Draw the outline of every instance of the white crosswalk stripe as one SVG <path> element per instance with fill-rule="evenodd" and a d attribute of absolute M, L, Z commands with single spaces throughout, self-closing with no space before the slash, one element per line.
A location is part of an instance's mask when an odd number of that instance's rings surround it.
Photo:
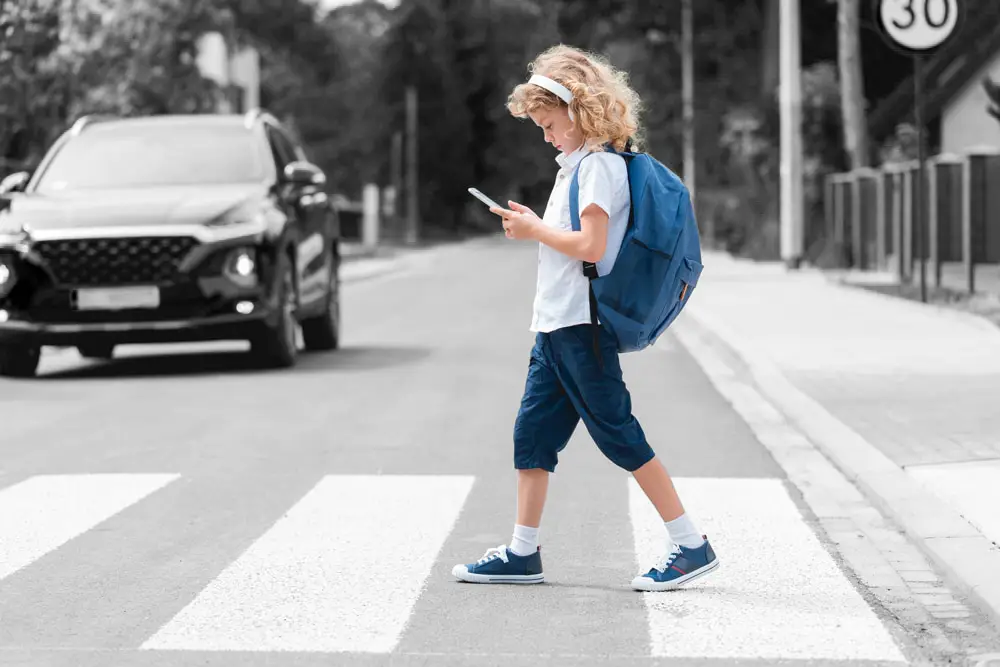
<path fill-rule="evenodd" d="M 192 603 L 141 647 L 147 649 L 278 651 L 347 651 L 385 653 L 394 649 L 442 543 L 447 538 L 474 480 L 464 476 L 328 476 L 322 480 L 265 534 L 215 580 Z"/>
<path fill-rule="evenodd" d="M 462 475 L 327 475 L 289 507 L 202 589 L 140 644 L 144 651 L 231 651 L 389 654 L 399 650 L 418 601 L 429 586 L 462 586 L 445 575 L 454 564 L 439 556 L 446 541 L 472 536 L 455 534 L 459 516 L 469 508 L 475 477 Z M 645 601 L 648 645 L 639 651 L 651 657 L 763 660 L 905 661 L 894 640 L 813 532 L 780 479 L 681 478 L 674 481 L 699 526 L 708 533 L 723 562 L 716 572 L 680 592 L 634 593 Z M 176 479 L 177 475 L 44 475 L 0 491 L 0 576 L 24 569 L 44 555 Z M 606 492 L 627 495 L 629 516 L 619 518 L 633 529 L 635 564 L 646 569 L 664 552 L 666 534 L 656 512 L 632 479 L 619 477 Z M 489 604 L 512 595 L 465 584 L 469 605 Z M 553 605 L 561 593 L 524 591 L 514 596 L 521 605 Z M 561 545 L 560 555 L 585 561 L 595 544 Z M 437 627 L 433 643 L 442 654 L 456 653 L 445 627 Z M 626 588 L 636 565 L 622 562 L 621 588 Z M 612 603 L 593 610 L 610 618 L 623 612 Z M 464 611 L 456 607 L 447 617 L 461 620 Z M 629 595 L 622 595 L 621 605 L 631 605 Z M 476 523 L 462 520 L 463 531 Z"/>
<path fill-rule="evenodd" d="M 891 637 L 804 521 L 780 479 L 699 479 L 681 478 L 674 482 L 686 504 L 697 509 L 698 523 L 720 555 L 720 568 L 694 586 L 674 593 L 643 593 L 648 610 L 652 655 L 666 657 L 764 659 L 813 659 L 905 661 Z M 640 566 L 649 566 L 664 550 L 665 531 L 657 513 L 634 480 L 629 480 L 630 510 Z"/>
<path fill-rule="evenodd" d="M 176 479 L 179 475 L 163 474 L 93 474 L 89 475 L 43 475 L 32 477 L 16 485 L 0 490 L 0 581 Z"/>

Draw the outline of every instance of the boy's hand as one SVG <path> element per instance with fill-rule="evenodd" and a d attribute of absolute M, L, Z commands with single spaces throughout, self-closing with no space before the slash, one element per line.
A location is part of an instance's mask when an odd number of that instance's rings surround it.
<path fill-rule="evenodd" d="M 530 240 L 536 238 L 536 233 L 542 222 L 531 209 L 516 202 L 508 200 L 511 210 L 491 207 L 490 211 L 502 217 L 506 237 L 517 240 Z"/>

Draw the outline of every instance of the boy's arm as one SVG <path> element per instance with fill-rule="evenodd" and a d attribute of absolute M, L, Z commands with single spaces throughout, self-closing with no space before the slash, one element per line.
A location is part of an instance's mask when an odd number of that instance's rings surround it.
<path fill-rule="evenodd" d="M 581 231 L 567 231 L 556 229 L 540 224 L 536 228 L 535 236 L 538 241 L 564 254 L 585 262 L 597 262 L 604 256 L 607 242 L 609 216 L 598 204 L 591 204 L 580 214 L 580 223 Z"/>

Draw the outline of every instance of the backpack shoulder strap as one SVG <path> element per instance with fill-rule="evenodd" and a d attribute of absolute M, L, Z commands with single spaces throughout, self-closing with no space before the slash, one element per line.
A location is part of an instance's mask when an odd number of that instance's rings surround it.
<path fill-rule="evenodd" d="M 574 171 L 570 185 L 569 192 L 569 201 L 571 224 L 572 230 L 577 232 L 581 231 L 581 227 L 579 205 L 579 172 L 583 162 L 590 154 L 583 157 Z M 587 262 L 583 262 L 583 274 L 592 280 L 598 277 L 597 271 L 595 263 Z"/>

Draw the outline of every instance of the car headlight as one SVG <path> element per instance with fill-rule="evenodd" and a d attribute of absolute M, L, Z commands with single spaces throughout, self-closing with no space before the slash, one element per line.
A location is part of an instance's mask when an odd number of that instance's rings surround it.
<path fill-rule="evenodd" d="M 254 287 L 257 283 L 257 268 L 256 253 L 253 248 L 241 247 L 233 250 L 228 254 L 223 265 L 223 273 L 232 282 L 242 287 Z"/>
<path fill-rule="evenodd" d="M 17 273 L 12 263 L 8 259 L 0 258 L 0 298 L 6 297 L 12 290 L 17 280 Z"/>

